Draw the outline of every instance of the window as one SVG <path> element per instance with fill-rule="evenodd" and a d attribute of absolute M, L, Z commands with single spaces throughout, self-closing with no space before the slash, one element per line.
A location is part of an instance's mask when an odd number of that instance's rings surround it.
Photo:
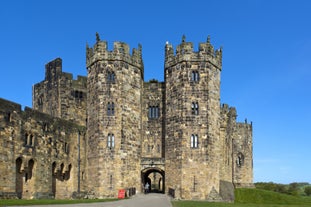
<path fill-rule="evenodd" d="M 7 114 L 7 121 L 10 122 L 12 121 L 12 116 L 10 112 L 8 113 Z"/>
<path fill-rule="evenodd" d="M 24 137 L 24 144 L 25 146 L 28 145 L 28 134 L 26 133 Z"/>
<path fill-rule="evenodd" d="M 111 149 L 115 147 L 115 139 L 114 134 L 108 134 L 107 145 L 107 147 Z"/>
<path fill-rule="evenodd" d="M 196 182 L 196 178 L 197 177 L 193 176 L 193 192 L 196 192 L 196 187 L 198 184 L 197 180 Z"/>
<path fill-rule="evenodd" d="M 191 109 L 192 111 L 192 115 L 198 115 L 199 113 L 199 109 L 198 102 L 192 102 Z"/>
<path fill-rule="evenodd" d="M 81 91 L 75 90 L 74 92 L 74 96 L 76 100 L 82 100 L 83 98 L 83 92 Z"/>
<path fill-rule="evenodd" d="M 43 95 L 40 95 L 40 96 L 37 101 L 38 102 L 38 106 L 42 106 L 43 104 Z"/>
<path fill-rule="evenodd" d="M 114 116 L 114 103 L 112 102 L 108 102 L 107 111 L 107 115 L 110 116 Z"/>
<path fill-rule="evenodd" d="M 244 163 L 244 155 L 240 152 L 239 151 L 237 158 L 236 163 L 237 161 L 237 166 L 239 167 L 243 167 L 242 166 Z"/>
<path fill-rule="evenodd" d="M 24 145 L 28 147 L 33 147 L 34 145 L 34 138 L 32 134 L 28 134 L 26 133 L 24 137 Z"/>
<path fill-rule="evenodd" d="M 69 144 L 66 142 L 65 141 L 64 148 L 64 152 L 67 154 L 69 154 Z"/>
<path fill-rule="evenodd" d="M 194 82 L 198 82 L 199 80 L 199 72 L 197 71 L 192 71 L 191 76 L 191 81 Z"/>
<path fill-rule="evenodd" d="M 149 106 L 149 108 L 148 115 L 149 119 L 155 119 L 159 118 L 159 107 L 157 106 Z"/>
<path fill-rule="evenodd" d="M 114 188 L 113 187 L 113 175 L 110 175 L 109 178 L 110 189 Z"/>
<path fill-rule="evenodd" d="M 192 134 L 191 137 L 191 146 L 190 144 L 191 148 L 198 148 L 198 135 L 196 134 Z"/>
<path fill-rule="evenodd" d="M 33 135 L 30 135 L 28 141 L 28 145 L 32 146 L 33 144 Z"/>
<path fill-rule="evenodd" d="M 110 70 L 107 74 L 107 81 L 111 83 L 114 83 L 115 81 L 115 73 L 111 71 Z"/>

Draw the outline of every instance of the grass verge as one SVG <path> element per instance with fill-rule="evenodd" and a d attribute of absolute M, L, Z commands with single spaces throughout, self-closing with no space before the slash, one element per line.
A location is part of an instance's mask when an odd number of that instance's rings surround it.
<path fill-rule="evenodd" d="M 3 199 L 5 200 L 0 200 L 0 206 L 11 206 L 26 205 L 30 205 L 28 206 L 35 205 L 39 205 L 58 204 L 68 204 L 85 203 L 91 203 L 104 202 L 115 201 L 119 199 L 92 199 L 74 200 L 47 200 L 43 199 L 37 200 L 32 200 L 14 199 Z"/>
<path fill-rule="evenodd" d="M 236 189 L 235 194 L 235 203 L 218 203 L 199 201 L 173 201 L 172 203 L 173 207 L 307 207 L 311 207 L 311 197 L 299 196 L 292 196 L 284 194 L 274 192 L 270 191 L 255 189 Z"/>

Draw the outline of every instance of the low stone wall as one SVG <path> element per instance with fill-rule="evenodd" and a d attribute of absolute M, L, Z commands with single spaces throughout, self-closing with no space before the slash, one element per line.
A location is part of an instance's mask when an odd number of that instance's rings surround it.
<path fill-rule="evenodd" d="M 17 192 L 0 192 L 0 199 L 17 199 L 18 197 L 16 193 Z"/>

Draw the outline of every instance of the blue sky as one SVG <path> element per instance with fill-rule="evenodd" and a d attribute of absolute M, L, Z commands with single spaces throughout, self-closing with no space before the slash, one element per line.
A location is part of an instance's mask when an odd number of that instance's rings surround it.
<path fill-rule="evenodd" d="M 298 181 L 311 182 L 311 140 L 309 128 L 311 121 L 310 103 L 311 95 L 311 1 L 305 0 L 226 0 L 215 1 L 209 0 L 186 0 L 128 1 L 124 0 L 102 1 L 89 0 L 85 1 L 69 0 L 30 0 L 26 1 L 4 0 L 0 2 L 0 56 L 1 66 L 0 97 L 19 103 L 23 106 L 32 106 L 32 85 L 44 79 L 45 64 L 58 57 L 63 58 L 63 71 L 86 76 L 85 61 L 86 42 L 91 46 L 95 43 L 95 32 L 99 33 L 102 40 L 107 40 L 111 49 L 114 41 L 123 41 L 135 48 L 141 42 L 145 69 L 145 80 L 156 79 L 163 81 L 164 47 L 166 40 L 175 46 L 181 42 L 182 35 L 186 34 L 186 40 L 193 42 L 197 51 L 199 42 L 205 42 L 208 35 L 212 36 L 211 41 L 215 48 L 223 47 L 223 64 L 221 88 L 221 101 L 237 108 L 239 121 L 243 122 L 245 118 L 253 122 L 254 154 L 254 182 L 271 181 L 281 183 L 288 183 Z"/>

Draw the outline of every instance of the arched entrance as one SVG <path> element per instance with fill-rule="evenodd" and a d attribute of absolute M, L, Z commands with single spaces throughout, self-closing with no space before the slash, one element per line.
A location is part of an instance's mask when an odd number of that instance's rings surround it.
<path fill-rule="evenodd" d="M 160 193 L 165 193 L 165 173 L 162 169 L 155 167 L 150 167 L 141 171 L 142 187 L 142 192 L 144 192 L 144 187 L 146 184 L 147 182 L 149 185 L 149 192 Z"/>
<path fill-rule="evenodd" d="M 22 198 L 23 190 L 23 180 L 22 163 L 22 157 L 21 159 L 20 157 L 16 159 L 16 183 L 15 185 L 17 197 L 20 199 Z"/>

